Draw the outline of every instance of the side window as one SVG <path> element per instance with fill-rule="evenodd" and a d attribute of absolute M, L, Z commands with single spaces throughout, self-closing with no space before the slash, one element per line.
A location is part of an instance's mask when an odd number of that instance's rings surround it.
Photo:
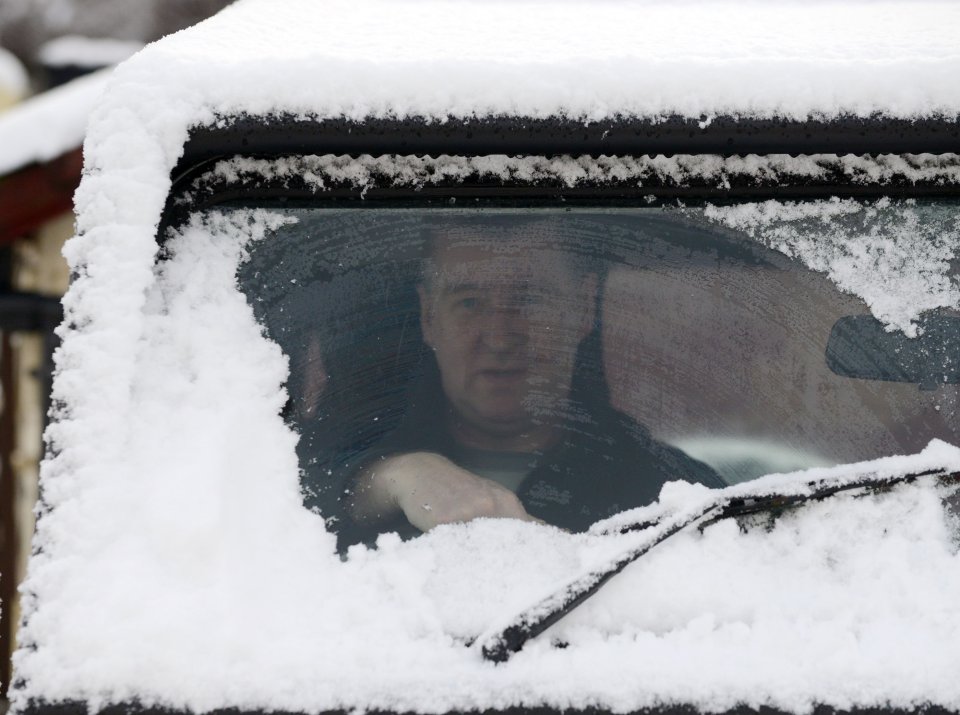
<path fill-rule="evenodd" d="M 305 504 L 327 517 L 343 548 L 393 531 L 410 538 L 439 524 L 492 515 L 538 520 L 575 532 L 624 509 L 650 504 L 667 481 L 682 480 L 716 487 L 769 474 L 918 451 L 932 438 L 956 440 L 956 375 L 932 390 L 916 376 L 840 375 L 827 359 L 834 328 L 845 320 L 868 321 L 884 331 L 863 299 L 838 289 L 834 280 L 741 230 L 704 218 L 702 212 L 644 209 L 564 212 L 508 209 L 473 210 L 304 209 L 285 211 L 291 220 L 272 237 L 256 244 L 240 270 L 240 283 L 259 319 L 290 360 L 286 416 L 297 432 Z M 878 346 L 869 359 L 885 360 Z"/>

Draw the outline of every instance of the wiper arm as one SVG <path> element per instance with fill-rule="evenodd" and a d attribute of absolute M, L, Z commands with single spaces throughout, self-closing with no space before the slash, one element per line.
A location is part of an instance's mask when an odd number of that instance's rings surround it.
<path fill-rule="evenodd" d="M 881 490 L 929 476 L 960 479 L 960 473 L 951 473 L 943 469 L 934 469 L 916 473 L 887 476 L 870 475 L 850 482 L 824 480 L 808 483 L 805 489 L 794 494 L 762 494 L 754 496 L 739 496 L 728 493 L 736 488 L 720 490 L 712 500 L 686 511 L 621 527 L 619 533 L 650 531 L 648 538 L 628 549 L 610 563 L 581 575 L 511 619 L 506 626 L 497 628 L 477 639 L 473 644 L 481 648 L 484 659 L 496 662 L 504 662 L 531 640 L 564 617 L 600 590 L 604 584 L 626 567 L 675 534 L 697 524 L 702 529 L 721 520 L 791 508 L 811 500 L 821 500 L 839 493 L 860 489 Z"/>

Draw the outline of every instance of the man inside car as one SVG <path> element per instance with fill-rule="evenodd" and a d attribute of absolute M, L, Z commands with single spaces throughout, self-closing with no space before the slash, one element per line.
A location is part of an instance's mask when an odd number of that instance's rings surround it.
<path fill-rule="evenodd" d="M 584 529 L 599 518 L 654 501 L 665 481 L 683 479 L 721 487 L 723 482 L 708 466 L 652 438 L 644 428 L 611 406 L 603 371 L 601 336 L 597 322 L 599 275 L 577 246 L 559 241 L 556 221 L 514 218 L 506 224 L 480 218 L 431 231 L 422 278 L 418 291 L 422 334 L 433 358 L 400 426 L 375 447 L 375 455 L 348 483 L 346 537 L 349 541 L 370 540 L 375 534 L 393 530 L 409 536 L 443 524 L 486 516 L 541 521 L 574 531 Z"/>

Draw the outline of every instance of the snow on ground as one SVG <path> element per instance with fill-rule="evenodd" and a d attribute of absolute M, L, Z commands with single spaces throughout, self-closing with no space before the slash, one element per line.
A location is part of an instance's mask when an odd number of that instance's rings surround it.
<path fill-rule="evenodd" d="M 815 701 L 839 706 L 934 703 L 960 708 L 955 664 L 960 656 L 960 586 L 957 549 L 933 487 L 899 489 L 878 499 L 835 499 L 785 517 L 774 531 L 741 533 L 733 523 L 679 536 L 623 575 L 555 632 L 571 647 L 557 650 L 542 638 L 505 666 L 487 665 L 462 639 L 543 595 L 544 588 L 630 544 L 635 536 L 572 535 L 534 525 L 482 522 L 446 528 L 407 544 L 385 535 L 376 551 L 356 549 L 341 563 L 321 518 L 300 506 L 294 439 L 280 417 L 286 364 L 278 348 L 265 340 L 234 280 L 244 241 L 259 240 L 279 218 L 266 214 L 214 218 L 184 228 L 172 260 L 155 269 L 155 233 L 174 167 L 190 127 L 235 114 L 282 111 L 315 116 L 467 116 L 495 112 L 599 118 L 620 114 L 709 116 L 718 113 L 792 116 L 883 113 L 901 117 L 960 112 L 956 37 L 960 5 L 940 2 L 643 2 L 449 1 L 242 0 L 212 20 L 147 48 L 117 70 L 93 115 L 85 147 L 86 171 L 77 199 L 79 235 L 64 250 L 77 277 L 66 298 L 54 398 L 60 406 L 48 436 L 54 455 L 42 467 L 44 505 L 24 593 L 26 620 L 16 658 L 19 708 L 31 699 L 86 699 L 92 707 L 131 699 L 200 711 L 223 706 L 314 711 L 336 708 L 382 708 L 432 712 L 537 704 L 629 710 L 679 700 L 715 710 L 738 702 L 804 711 Z M 960 467 L 956 449 L 934 444 L 924 457 L 899 465 Z M 1 140 L 7 167 L 38 158 Z M 21 118 L 21 126 L 48 139 L 68 135 L 66 124 L 42 130 Z M 667 501 L 692 505 L 703 494 L 674 487 Z M 71 88 L 92 94 L 101 74 Z"/>
<path fill-rule="evenodd" d="M 111 70 L 105 70 L 81 78 L 26 100 L 0 116 L 0 176 L 33 163 L 50 160 L 82 146 L 89 115 L 106 84 Z"/>

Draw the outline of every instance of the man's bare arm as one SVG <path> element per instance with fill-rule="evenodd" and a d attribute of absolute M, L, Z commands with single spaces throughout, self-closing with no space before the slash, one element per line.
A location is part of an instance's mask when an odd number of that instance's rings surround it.
<path fill-rule="evenodd" d="M 514 518 L 529 521 L 538 521 L 527 513 L 514 493 L 494 481 L 479 476 L 461 468 L 439 454 L 428 452 L 414 452 L 394 456 L 375 462 L 364 469 L 356 479 L 351 508 L 352 514 L 358 523 L 375 524 L 403 512 L 410 523 L 423 532 L 441 524 L 469 521 L 479 517 Z"/>

